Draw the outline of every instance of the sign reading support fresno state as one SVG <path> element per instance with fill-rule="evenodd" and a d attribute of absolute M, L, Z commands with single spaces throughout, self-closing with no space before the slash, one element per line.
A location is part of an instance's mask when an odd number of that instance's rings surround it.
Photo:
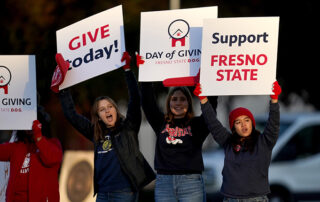
<path fill-rule="evenodd" d="M 146 62 L 139 67 L 139 81 L 161 81 L 167 78 L 190 76 L 195 76 L 198 72 L 200 67 L 201 53 L 202 25 L 205 18 L 217 18 L 217 7 L 205 7 L 201 8 L 173 10 L 151 12 L 142 12 L 141 15 L 140 54 Z"/>
<path fill-rule="evenodd" d="M 63 89 L 97 76 L 121 67 L 125 63 L 121 63 L 122 54 L 125 50 L 122 6 L 120 5 L 92 16 L 59 30 L 56 32 L 57 40 L 57 51 L 63 55 L 64 59 L 69 61 L 70 67 L 67 73 L 64 81 L 59 88 Z"/>
<path fill-rule="evenodd" d="M 255 95 L 272 94 L 272 85 L 276 78 L 277 50 L 279 22 L 279 17 L 259 17 L 257 18 L 230 18 L 208 19 L 204 20 L 202 50 L 200 81 L 202 88 L 202 95 Z"/>
<path fill-rule="evenodd" d="M 35 55 L 12 55 L 8 56 L 2 55 L 0 58 L 0 130 L 31 130 L 33 121 L 37 119 L 36 82 L 35 59 Z"/>

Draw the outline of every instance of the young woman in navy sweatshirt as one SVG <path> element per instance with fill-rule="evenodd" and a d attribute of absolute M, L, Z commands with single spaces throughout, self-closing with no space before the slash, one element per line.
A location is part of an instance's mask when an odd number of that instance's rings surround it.
<path fill-rule="evenodd" d="M 155 178 L 154 172 L 145 159 L 139 149 L 138 140 L 138 134 L 140 127 L 141 120 L 140 99 L 139 91 L 136 80 L 130 69 L 130 56 L 125 52 L 122 59 L 126 61 L 126 65 L 122 67 L 125 71 L 125 76 L 129 91 L 129 102 L 126 117 L 120 114 L 119 110 L 115 102 L 110 98 L 106 96 L 98 97 L 93 104 L 92 111 L 91 121 L 76 112 L 75 107 L 70 92 L 67 90 L 60 91 L 59 96 L 63 111 L 67 119 L 72 125 L 77 130 L 88 139 L 94 143 L 94 194 L 97 194 L 97 202 L 106 202 L 110 201 L 119 202 L 134 202 L 138 201 L 138 192 Z"/>
<path fill-rule="evenodd" d="M 194 92 L 200 99 L 202 112 L 209 129 L 217 143 L 223 147 L 225 152 L 224 168 L 222 172 L 223 180 L 221 191 L 225 202 L 264 202 L 268 201 L 267 195 L 270 191 L 268 180 L 268 171 L 271 159 L 272 150 L 277 140 L 279 131 L 279 121 L 280 117 L 278 100 L 278 96 L 281 92 L 281 88 L 277 82 L 275 82 L 273 88 L 274 95 L 271 95 L 269 118 L 266 127 L 262 133 L 255 129 L 255 120 L 251 112 L 245 108 L 239 107 L 230 112 L 229 119 L 229 124 L 231 133 L 224 127 L 216 117 L 216 113 L 208 101 L 206 97 L 198 96 L 202 89 L 198 84 Z"/>

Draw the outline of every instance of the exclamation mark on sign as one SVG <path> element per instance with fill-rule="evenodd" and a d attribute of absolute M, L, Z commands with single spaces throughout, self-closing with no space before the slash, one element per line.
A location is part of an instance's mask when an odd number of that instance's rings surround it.
<path fill-rule="evenodd" d="M 118 41 L 116 39 L 114 42 L 115 50 L 115 52 L 118 52 Z"/>

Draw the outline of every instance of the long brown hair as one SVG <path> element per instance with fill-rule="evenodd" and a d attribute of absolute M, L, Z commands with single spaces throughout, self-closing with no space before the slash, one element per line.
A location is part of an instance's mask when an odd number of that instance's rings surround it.
<path fill-rule="evenodd" d="M 171 88 L 167 96 L 166 101 L 166 108 L 165 121 L 166 119 L 167 123 L 172 124 L 174 119 L 174 115 L 171 110 L 170 107 L 170 101 L 173 95 L 176 91 L 180 91 L 186 96 L 188 104 L 188 108 L 185 116 L 186 120 L 186 124 L 189 122 L 194 115 L 192 98 L 191 94 L 187 87 L 179 86 L 180 87 L 175 87 Z"/>
<path fill-rule="evenodd" d="M 94 101 L 93 106 L 91 110 L 91 121 L 93 125 L 94 129 L 94 138 L 95 142 L 99 142 L 100 140 L 104 139 L 104 133 L 110 131 L 108 130 L 112 130 L 118 126 L 119 126 L 121 121 L 124 117 L 120 112 L 118 107 L 116 103 L 110 97 L 106 96 L 100 96 Z M 112 128 L 107 128 L 105 123 L 101 120 L 100 119 L 98 112 L 98 108 L 99 102 L 102 100 L 106 100 L 111 103 L 116 110 L 117 114 L 117 119 L 114 127 Z"/>

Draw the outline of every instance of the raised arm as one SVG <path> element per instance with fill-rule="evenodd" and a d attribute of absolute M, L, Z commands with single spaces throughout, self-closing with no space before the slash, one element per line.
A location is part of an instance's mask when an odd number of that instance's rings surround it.
<path fill-rule="evenodd" d="M 123 68 L 125 72 L 125 77 L 128 89 L 128 92 L 129 98 L 128 106 L 125 123 L 131 128 L 138 134 L 140 128 L 141 120 L 140 98 L 139 90 L 136 79 L 133 73 L 130 69 L 131 58 L 129 54 L 126 52 L 124 52 L 121 61 L 125 61 L 126 62 Z"/>
<path fill-rule="evenodd" d="M 266 125 L 266 128 L 264 129 L 263 136 L 270 150 L 271 149 L 274 147 L 274 146 L 277 140 L 279 132 L 280 126 L 280 113 L 279 108 L 278 97 L 281 93 L 281 88 L 277 81 L 276 80 L 273 84 L 273 88 L 272 90 L 274 94 L 272 95 L 270 95 L 271 100 L 270 101 L 269 112 L 269 116 L 268 121 Z"/>
<path fill-rule="evenodd" d="M 160 131 L 163 123 L 164 121 L 164 115 L 162 111 L 159 108 L 157 104 L 153 90 L 152 83 L 150 82 L 141 82 L 141 103 L 146 117 L 149 123 L 153 129 L 156 133 Z"/>
<path fill-rule="evenodd" d="M 34 120 L 32 128 L 33 132 L 33 138 L 39 150 L 39 155 L 41 160 L 43 164 L 49 167 L 51 167 L 57 164 L 60 164 L 62 160 L 62 148 L 59 140 L 55 138 L 53 138 L 49 140 L 45 138 L 42 135 L 41 128 L 41 124 L 38 120 Z"/>
<path fill-rule="evenodd" d="M 231 137 L 231 133 L 225 128 L 217 118 L 216 112 L 212 107 L 210 103 L 208 100 L 205 102 L 201 102 L 201 104 L 202 116 L 203 116 L 209 130 L 215 140 L 220 146 L 224 146 L 227 142 L 230 137 Z"/>
<path fill-rule="evenodd" d="M 66 74 L 70 65 L 69 62 L 65 61 L 63 57 L 60 53 L 56 53 L 56 58 L 57 66 L 53 74 L 51 85 L 51 90 L 56 93 L 59 93 L 59 97 L 63 112 L 68 121 L 72 124 L 72 126 L 88 139 L 93 142 L 93 127 L 90 121 L 85 117 L 81 115 L 76 112 L 73 100 L 71 94 L 68 90 L 59 91 L 59 87 L 63 82 Z"/>
<path fill-rule="evenodd" d="M 199 96 L 201 93 L 201 89 L 200 84 L 197 84 L 196 89 L 195 87 L 194 93 L 200 100 L 201 105 L 202 115 L 209 130 L 215 140 L 220 146 L 224 146 L 227 142 L 231 135 L 231 134 L 221 123 L 217 118 L 216 109 L 214 109 L 206 96 Z"/>
<path fill-rule="evenodd" d="M 74 104 L 71 94 L 68 90 L 64 90 L 59 92 L 59 98 L 62 108 L 64 114 L 66 118 L 76 130 L 77 130 L 88 139 L 93 142 L 93 127 L 90 121 L 84 116 L 77 113 Z"/>

